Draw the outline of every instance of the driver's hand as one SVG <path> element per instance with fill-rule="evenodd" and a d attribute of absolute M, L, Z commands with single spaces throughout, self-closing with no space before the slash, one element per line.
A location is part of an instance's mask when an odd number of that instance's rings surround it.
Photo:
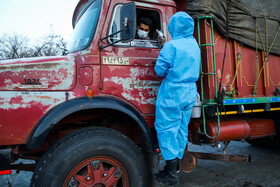
<path fill-rule="evenodd" d="M 166 40 L 167 39 L 163 36 L 164 37 L 159 37 L 158 35 L 158 41 L 161 46 L 163 46 L 165 44 Z"/>

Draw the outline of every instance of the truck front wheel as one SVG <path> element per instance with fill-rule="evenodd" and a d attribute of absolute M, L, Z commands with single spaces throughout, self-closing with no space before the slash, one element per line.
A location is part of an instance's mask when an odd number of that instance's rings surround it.
<path fill-rule="evenodd" d="M 57 186 L 70 187 L 105 186 L 140 187 L 145 186 L 147 178 L 146 166 L 144 158 L 140 150 L 130 139 L 116 131 L 104 128 L 86 128 L 68 135 L 57 142 L 50 150 L 46 152 L 37 165 L 31 181 L 31 186 Z"/>

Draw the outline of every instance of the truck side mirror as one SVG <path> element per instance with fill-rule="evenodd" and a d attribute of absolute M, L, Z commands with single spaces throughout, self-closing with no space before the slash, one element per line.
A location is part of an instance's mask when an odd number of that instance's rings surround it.
<path fill-rule="evenodd" d="M 121 42 L 129 42 L 134 38 L 136 30 L 136 6 L 134 2 L 131 2 L 123 5 L 122 6 L 119 13 L 120 13 L 119 19 L 117 23 L 119 22 L 119 29 L 113 33 L 110 34 L 100 39 L 101 45 L 98 46 L 100 47 L 98 48 L 103 49 L 116 43 Z M 111 42 L 108 44 L 104 46 L 102 45 L 102 41 L 111 37 L 116 36 L 118 36 L 115 34 L 119 34 L 118 40 Z"/>
<path fill-rule="evenodd" d="M 121 40 L 125 42 L 129 42 L 130 41 L 134 38 L 136 30 L 136 6 L 134 2 L 129 2 L 131 3 L 124 4 L 121 9 L 120 12 L 120 22 L 122 23 L 121 26 L 121 30 L 123 30 L 123 32 L 121 32 Z"/>

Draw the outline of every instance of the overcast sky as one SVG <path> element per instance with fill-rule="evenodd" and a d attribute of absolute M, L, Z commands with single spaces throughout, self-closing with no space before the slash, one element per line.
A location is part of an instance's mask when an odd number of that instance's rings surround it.
<path fill-rule="evenodd" d="M 51 30 L 51 26 L 52 24 L 52 29 L 55 33 L 60 35 L 68 41 L 70 37 L 72 32 L 72 18 L 73 12 L 79 0 L 0 0 L 0 36 L 4 33 L 10 34 L 14 32 L 25 35 L 31 39 L 34 39 L 41 36 L 49 34 Z"/>

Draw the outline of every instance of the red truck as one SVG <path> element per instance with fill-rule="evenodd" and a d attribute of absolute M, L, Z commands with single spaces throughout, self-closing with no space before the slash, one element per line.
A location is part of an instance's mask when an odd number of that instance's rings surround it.
<path fill-rule="evenodd" d="M 197 83 L 201 100 L 193 109 L 194 114 L 189 126 L 189 141 L 194 144 L 219 146 L 221 142 L 225 142 L 225 150 L 231 140 L 245 140 L 252 144 L 274 147 L 279 145 L 280 78 L 279 74 L 280 68 L 278 27 L 274 30 L 275 36 L 268 36 L 262 41 L 272 47 L 259 47 L 262 34 L 260 28 L 253 37 L 258 37 L 257 32 L 261 33 L 254 46 L 243 37 L 244 41 L 233 32 L 221 32 L 213 11 L 206 11 L 204 16 L 193 1 L 151 0 L 128 1 L 124 0 L 80 0 L 73 14 L 73 36 L 67 55 L 55 57 L 32 58 L 2 61 L 0 63 L 0 174 L 9 174 L 12 169 L 35 171 L 30 186 L 148 186 L 153 172 L 158 170 L 160 153 L 154 128 L 156 95 L 162 79 L 155 75 L 154 66 L 162 46 L 157 41 L 156 29 L 161 30 L 166 37 L 167 41 L 171 40 L 167 27 L 170 17 L 179 10 L 186 11 L 196 19 L 195 35 L 201 48 L 201 77 Z M 230 161 L 248 161 L 249 157 L 242 155 L 191 153 L 186 151 L 183 169 L 191 171 L 194 167 L 197 158 Z M 137 20 L 142 17 L 149 17 L 154 22 L 150 36 L 151 40 L 134 39 Z M 35 160 L 36 164 L 17 165 L 13 164 L 18 158 Z M 231 31 L 227 20 L 227 31 Z M 201 12 L 196 14 L 194 10 Z"/>

